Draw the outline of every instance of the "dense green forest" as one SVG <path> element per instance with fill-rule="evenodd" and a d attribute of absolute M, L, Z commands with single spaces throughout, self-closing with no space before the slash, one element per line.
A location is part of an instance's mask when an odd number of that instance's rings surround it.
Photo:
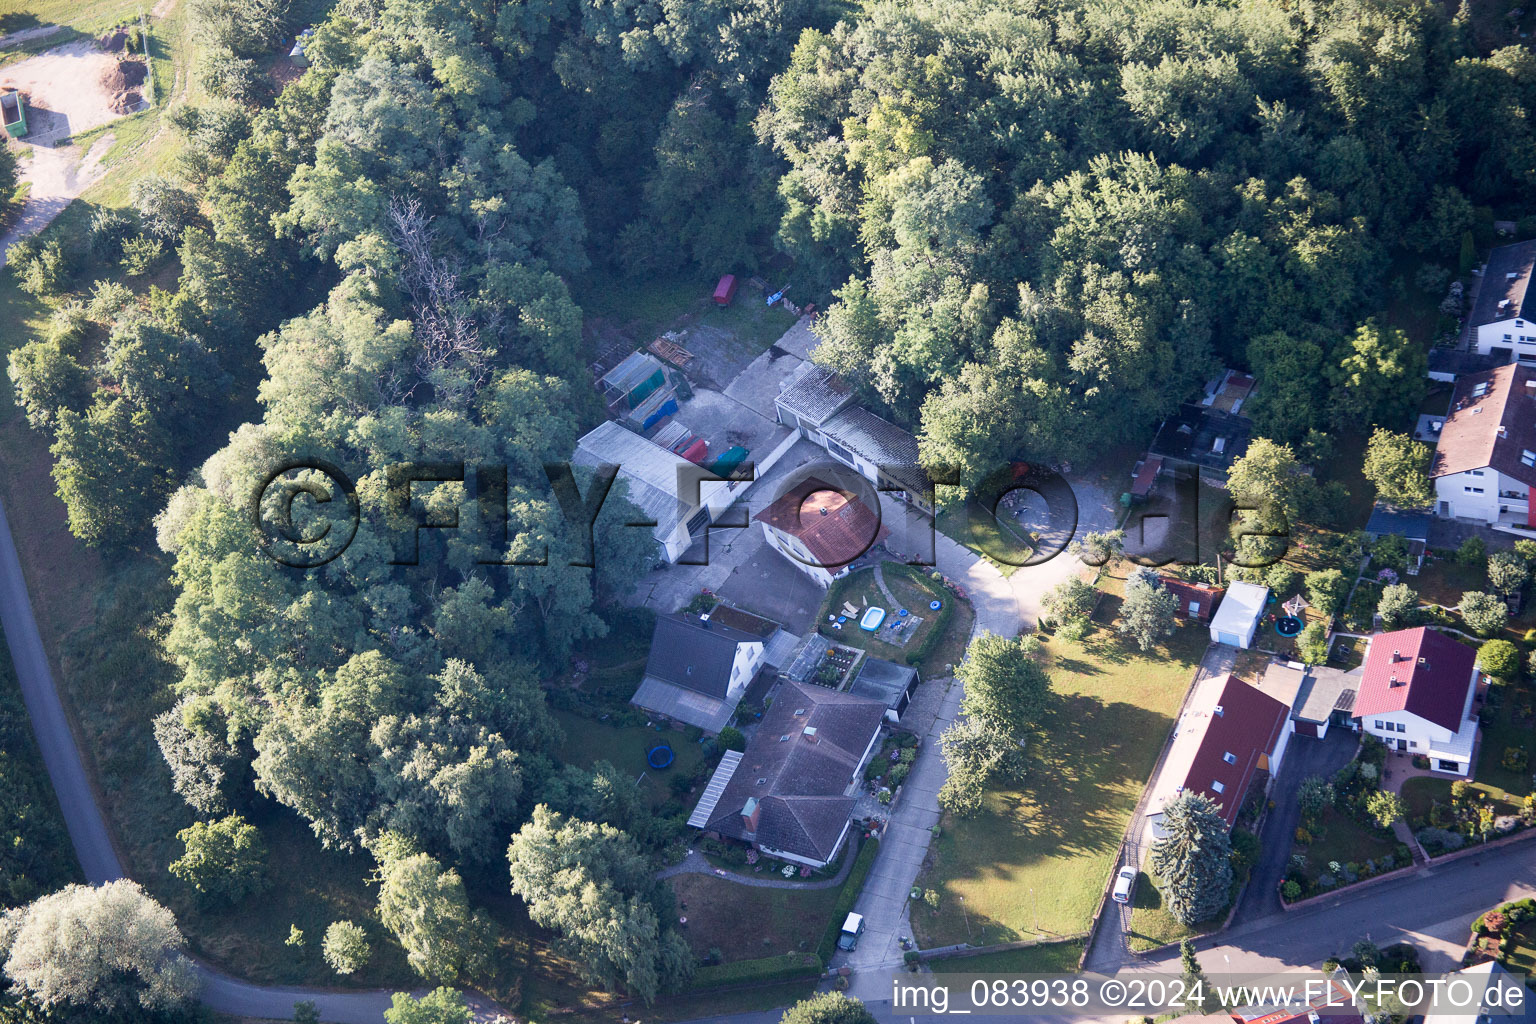
<path fill-rule="evenodd" d="M 47 333 L 11 353 L 10 374 L 31 425 L 51 436 L 55 479 L 78 538 L 108 548 L 157 543 L 173 560 L 178 599 L 163 643 L 178 667 L 177 702 L 155 725 L 178 790 L 201 815 L 226 819 L 264 795 L 298 812 L 328 846 L 369 848 L 381 866 L 380 912 L 426 978 L 475 978 L 484 970 L 483 927 L 465 886 L 506 885 L 529 896 L 557 871 L 602 899 L 530 899 L 530 910 L 595 981 L 653 997 L 691 969 L 644 858 L 675 834 L 605 768 L 562 765 L 541 679 L 610 628 L 610 606 L 656 558 L 632 506 L 610 499 L 597 525 L 598 567 L 585 569 L 544 474 L 602 414 L 590 385 L 579 297 L 625 282 L 773 269 L 825 306 L 818 359 L 841 370 L 875 407 L 919 433 L 926 463 L 958 467 L 969 483 L 1005 459 L 1069 460 L 1142 437 L 1221 364 L 1251 368 L 1262 380 L 1252 411 L 1259 435 L 1320 454 L 1333 430 L 1391 421 L 1418 403 L 1424 351 L 1379 321 L 1401 254 L 1464 270 L 1472 231 L 1536 198 L 1536 59 L 1522 46 L 1480 53 L 1463 13 L 1422 0 L 865 1 L 771 0 L 341 0 L 307 40 L 308 70 L 277 92 L 259 62 L 298 26 L 280 0 L 193 0 L 208 101 L 170 112 L 187 145 L 176 173 L 136 183 L 133 215 L 102 209 L 82 238 L 23 242 L 10 259 L 24 287 L 57 302 Z M 274 563 L 254 544 L 249 502 L 273 465 L 292 457 L 325 458 L 357 479 L 364 523 L 343 556 L 307 572 Z M 387 467 L 407 461 L 506 465 L 507 535 L 423 537 L 420 566 L 390 564 L 412 526 L 387 513 Z M 164 267 L 173 253 L 179 279 L 139 294 L 95 271 Z M 432 515 L 450 515 L 464 487 L 419 490 Z M 408 909 L 432 901 L 430 935 Z"/>

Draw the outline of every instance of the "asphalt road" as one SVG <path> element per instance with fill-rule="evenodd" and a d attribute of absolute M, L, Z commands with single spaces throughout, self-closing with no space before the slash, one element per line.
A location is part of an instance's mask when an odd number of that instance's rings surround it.
<path fill-rule="evenodd" d="M 1407 939 L 1426 951 L 1424 967 L 1434 971 L 1452 967 L 1473 916 L 1503 900 L 1536 892 L 1536 844 L 1517 843 L 1387 882 L 1343 893 L 1331 901 L 1295 911 L 1263 916 L 1199 944 L 1206 973 L 1314 964 L 1366 936 L 1381 945 Z M 0 618 L 42 754 L 85 876 L 93 885 L 123 877 L 123 871 L 63 709 L 40 638 L 4 508 L 0 502 Z M 389 1001 L 388 992 L 333 992 L 251 984 L 199 963 L 203 1003 L 218 1011 L 247 1017 L 288 1018 L 296 1001 L 315 1001 L 324 1020 L 348 1024 L 378 1024 Z M 881 1022 L 911 1021 L 912 1014 L 873 997 L 885 987 L 884 971 L 872 971 L 854 985 Z M 1177 973 L 1179 969 L 1176 952 L 1137 960 L 1127 970 Z M 710 1018 L 710 1024 L 777 1024 L 780 1011 Z M 486 1000 L 470 995 L 482 1021 L 496 1012 Z"/>

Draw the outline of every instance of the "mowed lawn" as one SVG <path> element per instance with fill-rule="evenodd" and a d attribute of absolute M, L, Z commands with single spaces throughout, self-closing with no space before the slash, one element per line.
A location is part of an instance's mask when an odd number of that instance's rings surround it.
<path fill-rule="evenodd" d="M 695 954 L 705 958 L 717 949 L 727 963 L 813 950 L 821 939 L 841 890 L 838 886 L 805 890 L 749 886 L 708 875 L 684 874 L 668 880 L 678 900 L 678 913 L 688 921 L 682 932 Z"/>
<path fill-rule="evenodd" d="M 557 710 L 553 712 L 565 733 L 565 742 L 556 753 L 563 761 L 587 767 L 600 760 L 607 761 L 632 780 L 653 808 L 673 799 L 669 786 L 672 776 L 691 777 L 704 755 L 699 743 L 689 741 L 683 731 L 668 728 L 660 730 L 642 725 L 619 727 L 571 712 Z M 659 770 L 650 768 L 646 759 L 647 752 L 660 743 L 673 748 L 675 759 L 669 767 Z"/>
<path fill-rule="evenodd" d="M 1080 645 L 1052 639 L 1046 643 L 1055 699 L 1029 749 L 1029 774 L 1022 786 L 990 793 L 983 813 L 967 820 L 946 815 L 934 851 L 934 863 L 917 884 L 940 891 L 939 914 L 914 913 L 913 924 L 923 947 L 968 941 L 979 945 L 1085 931 L 1111 870 L 1118 845 L 1209 640 L 1204 629 L 1183 627 L 1166 645 L 1144 654 L 1103 624 Z M 1104 597 L 1097 617 L 1111 619 L 1119 599 Z"/>

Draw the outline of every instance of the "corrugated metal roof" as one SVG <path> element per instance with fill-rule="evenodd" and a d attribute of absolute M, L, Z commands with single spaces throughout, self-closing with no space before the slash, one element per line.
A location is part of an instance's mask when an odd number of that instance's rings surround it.
<path fill-rule="evenodd" d="M 706 787 L 698 804 L 688 819 L 687 823 L 690 827 L 702 828 L 707 824 L 728 784 L 742 760 L 743 754 L 737 751 L 731 750 L 725 752 Z"/>
<path fill-rule="evenodd" d="M 841 381 L 832 370 L 817 366 L 811 372 L 806 372 L 782 391 L 777 402 L 782 406 L 813 425 L 819 425 L 852 400 L 852 392 Z"/>
<path fill-rule="evenodd" d="M 664 538 L 697 506 L 689 507 L 678 500 L 678 467 L 693 467 L 688 461 L 612 421 L 606 421 L 579 440 L 572 462 L 579 466 L 617 465 L 629 488 L 629 498 L 658 524 L 654 534 Z M 728 487 L 725 482 L 705 482 L 700 485 L 701 500 L 707 500 L 718 489 Z"/>

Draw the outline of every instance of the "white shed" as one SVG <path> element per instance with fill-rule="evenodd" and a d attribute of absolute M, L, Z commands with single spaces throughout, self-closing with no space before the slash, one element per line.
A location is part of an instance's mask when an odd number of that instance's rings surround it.
<path fill-rule="evenodd" d="M 1251 646 L 1258 626 L 1262 618 L 1269 594 L 1268 588 L 1257 584 L 1238 581 L 1230 584 L 1209 626 L 1212 641 L 1246 649 Z"/>

